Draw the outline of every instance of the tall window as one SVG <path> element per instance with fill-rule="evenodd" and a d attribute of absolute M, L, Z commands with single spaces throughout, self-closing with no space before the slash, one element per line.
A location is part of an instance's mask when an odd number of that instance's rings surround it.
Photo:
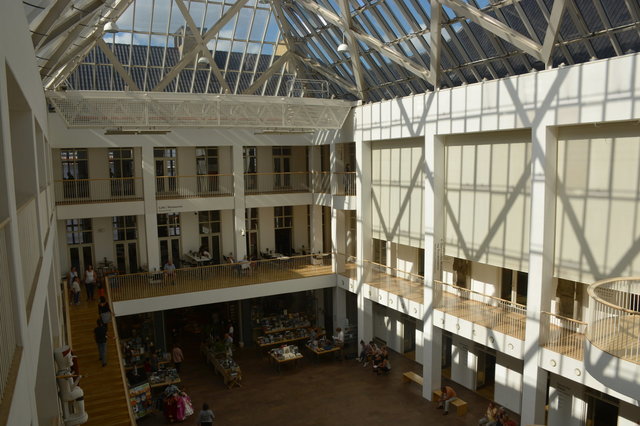
<path fill-rule="evenodd" d="M 220 243 L 221 239 L 220 232 L 221 226 L 220 211 L 202 211 L 198 212 L 200 241 L 201 246 L 206 247 L 211 255 L 213 263 L 220 263 Z"/>
<path fill-rule="evenodd" d="M 89 196 L 89 182 L 85 179 L 89 179 L 88 168 L 88 154 L 87 149 L 62 149 L 60 152 L 62 171 L 62 176 L 64 181 L 64 194 L 65 198 L 84 198 Z"/>
<path fill-rule="evenodd" d="M 156 181 L 156 193 L 175 192 L 177 187 L 177 148 L 155 148 L 154 153 Z"/>
<path fill-rule="evenodd" d="M 116 264 L 119 272 L 133 273 L 138 271 L 137 229 L 137 225 L 136 216 L 117 216 L 112 219 Z"/>
<path fill-rule="evenodd" d="M 204 148 L 196 148 L 196 168 L 198 176 L 198 192 L 203 193 L 214 192 L 218 192 L 219 177 L 217 176 L 219 172 L 218 151 L 218 147 L 206 147 Z"/>
<path fill-rule="evenodd" d="M 181 256 L 180 241 L 181 230 L 180 221 L 180 215 L 176 213 L 170 214 L 157 214 L 158 230 L 158 234 L 160 246 L 160 250 L 161 262 L 163 263 L 170 259 L 174 264 L 178 264 Z"/>
<path fill-rule="evenodd" d="M 281 207 L 274 207 L 274 219 L 275 235 L 276 253 L 282 254 L 287 256 L 292 254 L 293 209 L 293 206 L 285 206 Z"/>
<path fill-rule="evenodd" d="M 246 250 L 247 254 L 250 259 L 257 259 L 259 254 L 258 231 L 258 209 L 256 208 L 245 209 L 245 219 L 246 241 Z"/>
<path fill-rule="evenodd" d="M 272 152 L 275 176 L 274 177 L 274 188 L 287 188 L 291 186 L 291 174 L 290 176 L 291 168 L 291 147 L 273 147 Z"/>
<path fill-rule="evenodd" d="M 135 195 L 134 178 L 134 157 L 132 148 L 112 148 L 108 153 L 110 178 L 112 178 L 111 185 L 111 196 L 124 196 Z"/>
<path fill-rule="evenodd" d="M 245 177 L 245 190 L 257 190 L 257 176 L 254 174 L 257 173 L 257 148 L 255 147 L 247 146 L 243 148 L 244 173 L 249 175 Z"/>
<path fill-rule="evenodd" d="M 93 248 L 92 223 L 92 219 L 70 219 L 66 221 L 66 228 L 67 244 L 69 251 L 69 264 L 76 267 L 80 274 L 89 264 L 93 264 Z"/>

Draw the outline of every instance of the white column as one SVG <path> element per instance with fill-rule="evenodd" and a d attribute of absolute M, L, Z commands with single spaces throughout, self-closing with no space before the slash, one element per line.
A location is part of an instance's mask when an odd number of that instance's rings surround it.
<path fill-rule="evenodd" d="M 147 263 L 149 272 L 162 266 L 161 262 L 157 228 L 157 206 L 156 199 L 155 168 L 153 146 L 147 145 L 142 146 L 142 178 L 143 186 L 145 238 L 147 251 Z"/>
<path fill-rule="evenodd" d="M 527 304 L 527 314 L 525 340 L 521 424 L 540 424 L 544 423 L 547 385 L 547 372 L 538 367 L 539 349 L 539 337 L 541 333 L 540 312 L 549 310 L 553 280 L 556 183 L 557 131 L 543 122 L 532 128 L 531 211 L 530 244 Z"/>
<path fill-rule="evenodd" d="M 331 211 L 331 219 L 332 225 L 331 229 L 332 233 L 332 250 L 335 255 L 333 257 L 333 271 L 337 273 L 344 271 L 345 257 L 343 256 L 346 252 L 346 235 L 345 216 L 344 211 L 332 208 Z"/>
<path fill-rule="evenodd" d="M 234 232 L 235 256 L 236 260 L 242 260 L 246 255 L 245 216 L 246 202 L 245 204 L 244 181 L 244 170 L 243 149 L 243 145 L 233 145 L 232 150 L 233 175 L 234 181 Z"/>
<path fill-rule="evenodd" d="M 582 390 L 582 385 L 569 381 L 562 380 L 559 376 L 552 374 L 549 387 L 549 408 L 547 421 L 549 425 L 577 426 L 581 426 L 585 424 L 587 412 L 587 403 Z"/>
<path fill-rule="evenodd" d="M 358 295 L 358 340 L 364 340 L 368 342 L 373 336 L 373 315 L 372 302 L 365 298 L 364 292 L 365 270 L 364 260 L 372 260 L 371 229 L 371 147 L 369 142 L 356 140 L 356 203 L 357 207 L 356 214 L 356 232 L 357 236 L 356 253 L 357 260 L 356 279 L 356 291 Z"/>
<path fill-rule="evenodd" d="M 334 331 L 338 326 L 344 330 L 346 324 L 346 290 L 340 287 L 333 287 L 333 325 Z M 327 329 L 327 334 L 331 335 L 328 330 Z"/>
<path fill-rule="evenodd" d="M 433 314 L 435 306 L 434 280 L 441 280 L 440 256 L 438 254 L 444 234 L 444 141 L 442 137 L 437 136 L 432 126 L 427 126 L 427 131 L 425 137 L 425 189 L 424 194 L 425 216 L 424 220 L 425 238 L 425 269 L 424 305 L 423 328 L 423 349 L 422 353 L 423 377 L 423 397 L 431 400 L 433 390 L 441 387 L 442 330 L 433 324 Z"/>
<path fill-rule="evenodd" d="M 311 253 L 319 253 L 323 251 L 323 237 L 322 216 L 323 210 L 322 206 L 314 204 L 315 205 L 310 206 L 311 212 L 311 234 L 310 249 Z"/>

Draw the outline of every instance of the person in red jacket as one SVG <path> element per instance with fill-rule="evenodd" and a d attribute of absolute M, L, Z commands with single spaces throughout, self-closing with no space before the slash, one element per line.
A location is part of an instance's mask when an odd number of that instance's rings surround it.
<path fill-rule="evenodd" d="M 443 415 L 447 415 L 449 410 L 450 403 L 457 399 L 457 395 L 454 389 L 449 386 L 442 386 L 441 390 L 442 394 L 440 398 L 439 404 L 437 408 L 439 409 L 444 408 L 444 411 Z"/>

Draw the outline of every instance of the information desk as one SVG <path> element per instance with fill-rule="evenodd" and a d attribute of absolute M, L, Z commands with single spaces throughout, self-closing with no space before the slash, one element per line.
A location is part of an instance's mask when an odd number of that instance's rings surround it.
<path fill-rule="evenodd" d="M 329 349 L 325 349 L 321 347 L 317 347 L 315 348 L 309 345 L 304 345 L 307 349 L 315 354 L 317 359 L 319 360 L 320 356 L 323 355 L 332 353 L 336 353 L 340 352 L 341 353 L 343 348 L 339 346 L 333 346 Z"/>
<path fill-rule="evenodd" d="M 272 353 L 271 352 L 270 357 L 271 362 L 275 364 L 278 372 L 282 371 L 281 370 L 281 365 L 284 364 L 288 363 L 293 362 L 293 365 L 296 366 L 299 360 L 303 358 L 303 355 L 299 355 L 289 358 L 279 358 L 276 354 Z"/>

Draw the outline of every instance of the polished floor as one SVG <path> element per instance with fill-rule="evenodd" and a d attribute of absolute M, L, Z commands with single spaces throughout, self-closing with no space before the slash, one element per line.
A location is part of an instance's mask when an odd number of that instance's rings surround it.
<path fill-rule="evenodd" d="M 406 383 L 402 379 L 402 372 L 409 371 L 421 373 L 421 367 L 416 363 L 398 354 L 391 353 L 392 371 L 387 375 L 376 376 L 369 368 L 364 368 L 353 359 L 341 361 L 331 358 L 316 360 L 304 351 L 305 358 L 296 366 L 284 365 L 279 373 L 264 354 L 253 348 L 236 350 L 236 358 L 243 371 L 242 388 L 227 389 L 199 352 L 198 336 L 193 336 L 184 345 L 186 359 L 182 367 L 182 385 L 192 399 L 197 414 L 203 402 L 207 402 L 216 413 L 216 424 L 238 426 L 327 425 L 449 425 L 453 426 L 476 425 L 487 406 L 488 400 L 456 384 L 452 384 L 461 398 L 469 403 L 469 411 L 463 418 L 450 413 L 446 418 L 434 403 L 421 398 L 421 388 L 413 382 Z M 166 425 L 162 413 L 155 413 L 139 421 L 140 426 Z M 184 424 L 195 424 L 195 418 L 187 418 Z"/>
<path fill-rule="evenodd" d="M 107 366 L 103 368 L 98 358 L 98 353 L 93 331 L 98 317 L 97 302 L 86 302 L 83 288 L 81 305 L 69 307 L 71 332 L 71 347 L 76 356 L 82 378 L 79 385 L 84 390 L 85 409 L 89 416 L 87 425 L 110 426 L 130 424 L 126 398 L 119 363 L 116 352 L 116 342 L 113 338 L 113 323 L 109 324 L 107 356 Z"/>

